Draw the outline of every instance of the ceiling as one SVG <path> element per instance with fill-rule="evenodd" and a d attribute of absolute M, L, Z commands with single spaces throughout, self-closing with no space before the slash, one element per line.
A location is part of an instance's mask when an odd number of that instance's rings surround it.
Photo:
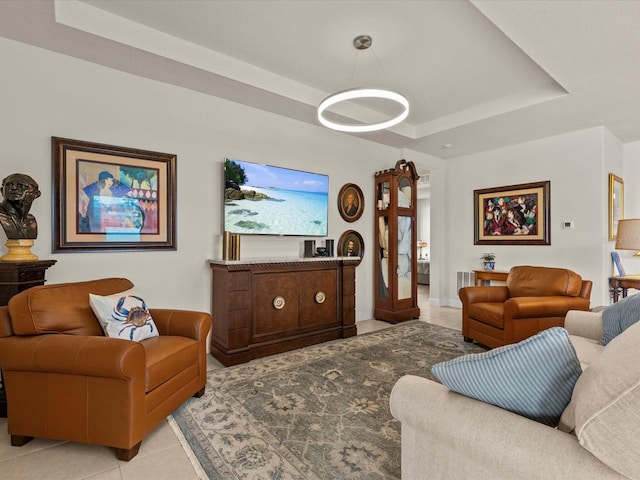
<path fill-rule="evenodd" d="M 355 135 L 398 148 L 407 148 L 445 159 L 600 125 L 606 126 L 624 143 L 640 140 L 640 1 L 558 0 L 437 0 L 423 1 L 241 0 L 231 1 L 209 0 L 39 0 L 23 1 L 5 0 L 0 2 L 0 36 L 9 38 L 141 76 L 184 87 L 316 125 L 316 105 L 330 93 L 359 86 L 382 87 L 402 92 L 411 102 L 410 115 L 404 123 L 385 131 Z M 331 115 L 353 123 L 381 121 L 396 113 L 386 102 L 344 104 Z M 355 51 L 353 39 L 362 33 L 374 37 L 371 50 Z"/>

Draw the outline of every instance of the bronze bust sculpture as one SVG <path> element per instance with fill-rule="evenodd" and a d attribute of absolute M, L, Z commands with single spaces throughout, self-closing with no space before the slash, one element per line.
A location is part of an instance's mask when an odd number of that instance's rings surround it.
<path fill-rule="evenodd" d="M 0 222 L 9 240 L 28 239 L 37 239 L 37 225 L 35 217 L 29 213 L 32 203 L 41 193 L 37 184 L 34 179 L 27 175 L 16 173 L 10 175 L 3 179 L 0 191 L 4 200 L 0 204 Z"/>

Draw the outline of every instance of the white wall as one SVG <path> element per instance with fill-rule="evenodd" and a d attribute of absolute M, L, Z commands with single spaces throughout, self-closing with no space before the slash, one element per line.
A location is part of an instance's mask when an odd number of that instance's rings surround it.
<path fill-rule="evenodd" d="M 608 304 L 607 277 L 611 274 L 609 253 L 614 244 L 607 242 L 607 189 L 609 167 L 621 163 L 621 147 L 617 139 L 604 128 L 592 128 L 447 161 L 446 180 L 446 210 L 448 218 L 446 226 L 447 249 L 445 253 L 447 278 L 447 285 L 438 301 L 442 304 L 458 306 L 455 271 L 468 271 L 481 267 L 480 255 L 487 250 L 497 253 L 497 270 L 508 270 L 511 266 L 524 264 L 562 267 L 571 269 L 594 282 L 591 300 L 593 305 Z M 551 246 L 474 245 L 473 196 L 476 189 L 544 181 L 551 181 L 550 206 Z M 566 220 L 573 220 L 574 229 L 563 229 L 561 223 Z M 438 256 L 433 245 L 432 258 Z"/>
<path fill-rule="evenodd" d="M 33 253 L 59 262 L 46 273 L 50 283 L 123 275 L 138 285 L 153 306 L 187 308 L 210 311 L 210 281 L 208 259 L 221 257 L 222 163 L 225 156 L 330 174 L 330 197 L 335 200 L 341 186 L 351 182 L 360 185 L 365 196 L 365 213 L 356 223 L 346 223 L 332 207 L 329 222 L 329 238 L 337 239 L 346 229 L 358 230 L 365 242 L 365 258 L 357 270 L 356 319 L 370 319 L 373 307 L 373 172 L 393 167 L 399 157 L 415 162 L 419 172 L 429 170 L 431 178 L 430 214 L 431 304 L 459 306 L 455 284 L 455 271 L 478 268 L 482 251 L 496 251 L 498 269 L 507 269 L 519 263 L 567 267 L 594 281 L 592 305 L 608 303 L 606 279 L 611 273 L 610 252 L 614 244 L 607 241 L 607 175 L 611 171 L 625 179 L 625 217 L 640 216 L 636 178 L 640 178 L 640 143 L 623 146 L 606 128 L 594 128 L 446 161 L 406 149 L 398 150 L 205 95 L 116 71 L 1 38 L 0 59 L 4 71 L 0 78 L 0 140 L 3 147 L 0 176 L 16 172 L 28 173 L 39 182 L 42 194 L 31 209 L 38 219 L 39 233 Z M 51 254 L 51 136 L 56 136 L 177 154 L 178 199 L 177 216 L 177 252 L 79 253 Z M 551 180 L 551 246 L 473 246 L 473 190 L 543 180 Z M 246 237 L 242 239 L 242 258 L 299 257 L 304 237 Z M 562 220 L 574 220 L 575 228 L 567 231 L 561 228 Z M 4 233 L 0 231 L 0 244 L 5 243 Z M 640 265 L 627 269 L 640 272 Z"/>
<path fill-rule="evenodd" d="M 640 188 L 637 187 L 640 185 L 640 142 L 634 142 L 623 146 L 623 164 L 622 175 L 618 175 L 624 180 L 624 193 L 625 199 L 624 218 L 640 218 Z M 640 274 L 640 257 L 635 257 L 633 251 L 626 251 L 620 250 L 619 254 L 627 274 Z"/>
<path fill-rule="evenodd" d="M 356 316 L 358 320 L 371 318 L 373 281 L 372 258 L 374 172 L 392 167 L 401 156 L 398 150 L 195 92 L 142 78 L 4 39 L 0 39 L 1 91 L 0 143 L 3 147 L 0 177 L 19 171 L 32 176 L 39 184 L 43 195 L 33 205 L 32 212 L 38 220 L 39 234 L 32 252 L 44 259 L 56 259 L 58 263 L 47 272 L 47 282 L 53 283 L 111 276 L 127 276 L 138 286 L 151 306 L 183 308 L 210 311 L 210 272 L 207 260 L 221 257 L 222 161 L 228 157 L 330 174 L 330 199 L 329 238 L 337 240 L 345 230 L 354 229 L 362 235 L 365 243 L 365 257 L 357 269 Z M 157 252 L 51 253 L 51 136 L 61 137 L 177 154 L 177 251 Z M 255 237 L 243 236 L 241 258 L 300 257 L 304 237 Z M 352 182 L 360 185 L 365 197 L 365 214 L 355 223 L 344 222 L 337 212 L 337 195 L 343 184 Z M 5 243 L 4 232 L 0 232 L 0 245 Z"/>
<path fill-rule="evenodd" d="M 604 275 L 604 285 L 603 289 L 608 293 L 608 282 L 607 277 L 618 274 L 613 263 L 611 256 L 611 252 L 615 250 L 615 240 L 609 240 L 609 174 L 612 173 L 619 177 L 624 179 L 625 175 L 624 158 L 624 147 L 616 137 L 607 129 L 603 129 L 603 159 L 604 157 L 602 176 L 605 183 L 602 192 L 602 204 L 604 209 L 603 216 L 604 229 L 602 241 L 602 271 Z M 623 204 L 623 209 L 624 217 L 629 217 Z M 626 252 L 620 251 L 621 259 L 626 255 Z M 624 204 L 630 204 L 625 197 Z M 609 298 L 606 298 L 606 304 L 609 304 Z M 633 186 L 634 181 L 629 185 Z M 627 252 L 631 254 L 634 252 Z"/>
<path fill-rule="evenodd" d="M 422 249 L 423 256 L 430 254 L 430 247 L 431 243 L 430 238 L 430 226 L 431 204 L 430 198 L 419 199 L 418 198 L 417 221 L 417 238 L 428 243 L 428 246 Z"/>
<path fill-rule="evenodd" d="M 620 175 L 624 182 L 625 188 L 625 218 L 640 218 L 640 191 L 637 187 L 640 177 L 640 142 L 625 144 L 623 147 L 623 175 Z"/>

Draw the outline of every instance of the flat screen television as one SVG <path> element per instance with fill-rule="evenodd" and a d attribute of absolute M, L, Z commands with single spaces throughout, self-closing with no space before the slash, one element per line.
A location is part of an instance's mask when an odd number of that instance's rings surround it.
<path fill-rule="evenodd" d="M 328 236 L 328 209 L 329 177 L 326 175 L 232 159 L 224 159 L 224 230 L 231 233 L 246 234 L 312 236 Z"/>

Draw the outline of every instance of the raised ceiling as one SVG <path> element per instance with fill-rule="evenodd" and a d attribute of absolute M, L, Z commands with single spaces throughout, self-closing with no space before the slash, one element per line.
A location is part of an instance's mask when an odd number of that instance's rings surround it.
<path fill-rule="evenodd" d="M 316 125 L 315 107 L 329 93 L 358 86 L 386 87 L 403 93 L 412 104 L 409 119 L 388 131 L 356 135 L 399 148 L 408 148 L 444 159 L 595 126 L 606 126 L 623 142 L 640 141 L 640 1 L 557 0 L 341 1 L 96 0 L 30 1 L 0 1 L 0 35 L 113 68 L 217 96 Z M 383 103 L 345 105 L 335 114 L 353 121 L 378 121 L 391 113 Z M 353 38 L 363 33 L 373 36 L 373 49 L 357 52 L 352 45 Z"/>

